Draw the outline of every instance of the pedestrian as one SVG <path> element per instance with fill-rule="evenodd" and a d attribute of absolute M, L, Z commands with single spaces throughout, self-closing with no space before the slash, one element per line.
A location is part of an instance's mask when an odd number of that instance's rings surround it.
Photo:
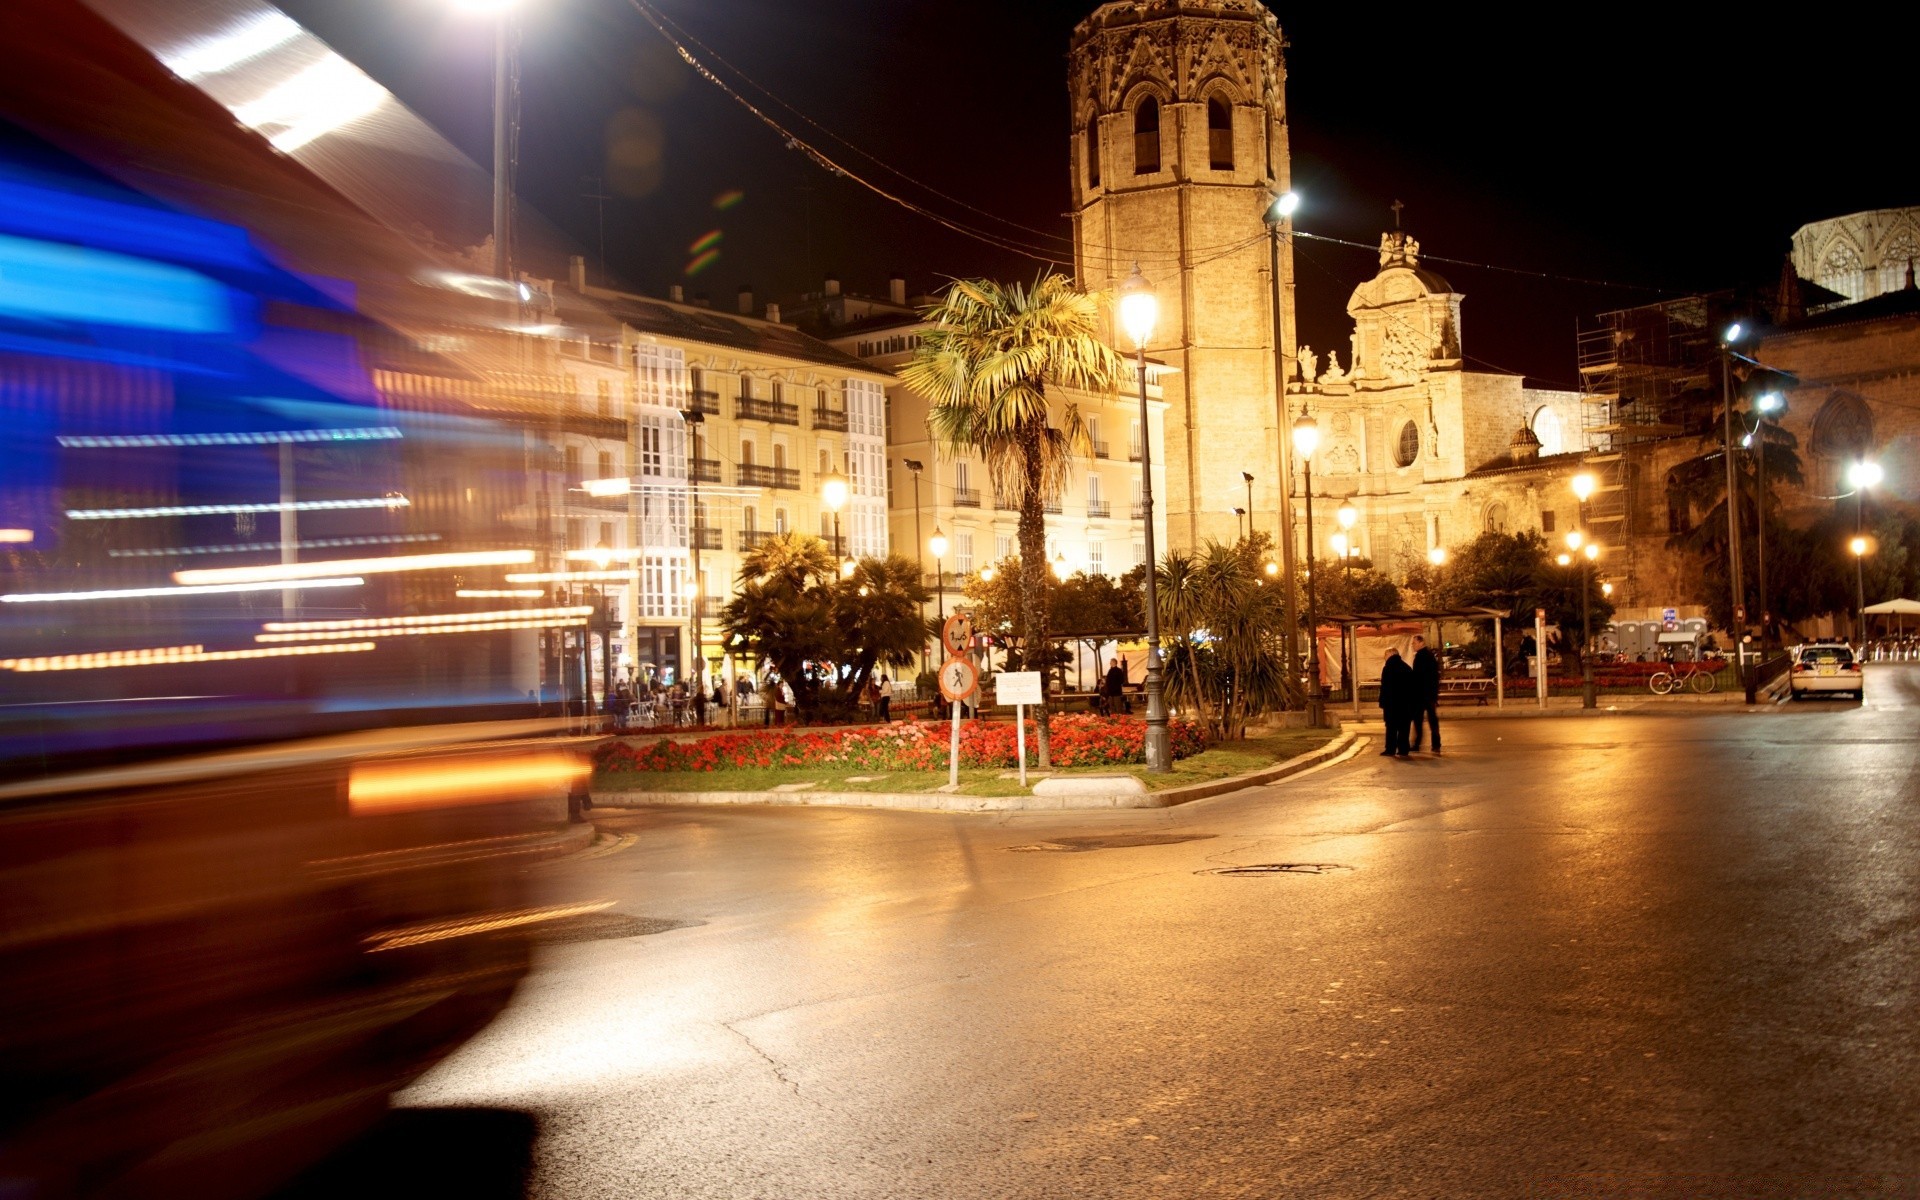
<path fill-rule="evenodd" d="M 797 712 L 797 704 L 795 692 L 788 681 L 781 679 L 778 685 L 778 692 L 783 713 L 790 712 L 794 713 L 793 723 L 797 725 L 800 723 Z"/>
<path fill-rule="evenodd" d="M 763 689 L 763 726 L 780 726 L 784 724 L 784 714 L 782 710 L 782 695 L 783 685 L 776 675 L 770 674 Z"/>
<path fill-rule="evenodd" d="M 882 723 L 887 723 L 891 721 L 890 706 L 894 691 L 894 687 L 889 674 L 883 671 L 879 678 L 878 691 L 878 705 L 877 720 Z"/>
<path fill-rule="evenodd" d="M 1382 756 L 1408 757 L 1409 726 L 1412 715 L 1414 692 L 1413 670 L 1395 648 L 1388 648 L 1380 679 L 1379 700 L 1386 732 Z"/>
<path fill-rule="evenodd" d="M 1415 703 L 1412 711 L 1411 732 L 1411 750 L 1420 751 L 1422 742 L 1423 724 L 1430 729 L 1433 754 L 1441 754 L 1441 738 L 1437 707 L 1440 690 L 1441 670 L 1438 659 L 1426 645 L 1423 637 L 1416 635 L 1412 640 L 1414 655 L 1412 663 Z"/>
<path fill-rule="evenodd" d="M 1110 667 L 1106 673 L 1102 690 L 1107 702 L 1105 708 L 1108 715 L 1113 715 L 1124 709 L 1130 712 L 1130 705 L 1127 701 L 1125 693 L 1127 682 L 1127 674 L 1118 657 L 1110 659 Z"/>

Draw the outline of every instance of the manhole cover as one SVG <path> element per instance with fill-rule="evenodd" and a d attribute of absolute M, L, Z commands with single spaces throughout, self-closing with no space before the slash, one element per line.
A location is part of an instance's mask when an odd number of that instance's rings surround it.
<path fill-rule="evenodd" d="M 1069 837 L 1010 847 L 1006 849 L 1017 852 L 1038 852 L 1045 851 L 1074 853 L 1113 848 L 1128 848 L 1174 844 L 1196 840 L 1206 840 L 1217 836 L 1210 834 L 1119 834 L 1096 837 Z"/>
<path fill-rule="evenodd" d="M 558 919 L 535 926 L 531 933 L 533 940 L 543 944 L 562 944 L 601 940 L 614 940 L 656 934 L 679 928 L 696 925 L 701 922 L 658 918 L 636 917 L 622 914 L 599 912 Z"/>
<path fill-rule="evenodd" d="M 1265 876 L 1287 874 L 1321 875 L 1354 870 L 1351 866 L 1332 863 L 1266 863 L 1212 868 L 1196 872 L 1202 874 L 1233 876 Z"/>

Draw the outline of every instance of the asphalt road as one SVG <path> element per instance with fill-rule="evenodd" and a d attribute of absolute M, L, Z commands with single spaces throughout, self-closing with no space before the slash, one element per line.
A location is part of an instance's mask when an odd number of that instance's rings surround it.
<path fill-rule="evenodd" d="M 1443 756 L 1384 761 L 1373 753 L 1277 785 L 1161 812 L 988 816 L 794 808 L 665 808 L 599 816 L 603 844 L 547 870 L 565 896 L 615 900 L 608 913 L 686 926 L 551 946 L 510 1013 L 406 1097 L 457 1125 L 466 1106 L 498 1132 L 524 1113 L 536 1124 L 529 1193 L 543 1197 L 899 1197 L 1920 1196 L 1920 666 L 1874 668 L 1866 702 L 1802 702 L 1767 712 L 1456 721 Z M 1331 864 L 1320 873 L 1216 874 L 1224 865 Z M 1154 845 L 1034 848 L 1141 834 L 1187 839 Z"/>

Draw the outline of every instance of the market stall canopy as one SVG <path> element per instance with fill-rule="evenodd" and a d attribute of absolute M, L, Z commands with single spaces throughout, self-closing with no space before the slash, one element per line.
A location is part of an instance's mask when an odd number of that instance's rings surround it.
<path fill-rule="evenodd" d="M 1920 615 L 1920 601 L 1899 598 L 1864 607 L 1864 613 L 1870 615 L 1886 615 L 1895 614 Z"/>

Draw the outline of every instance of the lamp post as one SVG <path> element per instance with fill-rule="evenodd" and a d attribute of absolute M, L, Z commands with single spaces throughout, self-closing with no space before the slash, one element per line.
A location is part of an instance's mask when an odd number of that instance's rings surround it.
<path fill-rule="evenodd" d="M 937 526 L 928 543 L 928 550 L 936 557 L 937 603 L 937 613 L 940 624 L 944 626 L 944 581 L 943 558 L 949 547 L 948 539 L 941 528 Z"/>
<path fill-rule="evenodd" d="M 1317 638 L 1316 569 L 1313 521 L 1311 470 L 1311 457 L 1317 448 L 1319 433 L 1316 420 L 1309 414 L 1304 414 L 1292 424 L 1292 438 L 1295 452 L 1301 460 L 1305 508 L 1307 561 L 1307 610 L 1309 662 L 1308 673 L 1308 725 L 1318 728 L 1324 723 L 1319 651 Z"/>
<path fill-rule="evenodd" d="M 1247 534 L 1244 520 L 1249 510 L 1236 506 L 1232 510 L 1236 516 L 1239 540 L 1245 541 Z"/>
<path fill-rule="evenodd" d="M 924 576 L 924 543 L 922 539 L 921 524 L 920 478 L 925 464 L 920 460 L 903 458 L 902 463 L 913 476 L 916 563 L 920 576 Z M 922 658 L 922 672 L 929 669 L 926 645 L 923 639 Z"/>
<path fill-rule="evenodd" d="M 1857 627 L 1859 639 L 1863 642 L 1865 628 L 1863 560 L 1871 545 L 1864 534 L 1864 496 L 1867 489 L 1878 485 L 1884 479 L 1884 472 L 1876 461 L 1862 458 L 1849 466 L 1848 482 L 1852 485 L 1856 502 L 1855 536 L 1849 541 L 1856 560 Z"/>
<path fill-rule="evenodd" d="M 1247 494 L 1247 498 L 1245 510 L 1247 514 L 1248 531 L 1250 535 L 1253 521 L 1254 508 L 1253 499 L 1253 488 L 1254 476 L 1249 472 L 1243 471 L 1242 475 Z"/>
<path fill-rule="evenodd" d="M 1591 589 L 1590 568 L 1583 564 L 1581 589 L 1583 636 L 1582 649 L 1582 707 L 1590 709 L 1598 707 L 1591 652 L 1592 638 L 1590 618 L 1590 593 Z M 1597 479 L 1590 473 L 1582 472 L 1572 478 L 1571 489 L 1577 498 L 1580 529 L 1568 535 L 1569 549 L 1580 549 L 1581 532 L 1588 526 L 1587 504 L 1597 485 Z M 1589 564 L 1597 550 L 1597 544 L 1589 544 L 1586 560 Z"/>
<path fill-rule="evenodd" d="M 705 523 L 699 498 L 697 462 L 703 459 L 701 443 L 705 414 L 695 408 L 682 413 L 689 434 L 689 468 L 688 475 L 690 490 L 689 532 L 691 567 L 695 590 L 690 599 L 692 641 L 694 650 L 693 671 L 695 683 L 701 683 L 704 673 L 704 662 L 701 649 L 702 633 L 700 608 L 703 601 L 699 594 L 703 586 L 701 554 Z"/>
<path fill-rule="evenodd" d="M 1291 237 L 1291 219 L 1301 200 L 1295 192 L 1288 191 L 1270 199 L 1263 214 L 1270 241 L 1270 276 L 1274 290 L 1272 317 L 1275 363 L 1276 435 L 1285 439 L 1288 412 L 1287 379 L 1294 357 L 1294 315 L 1291 241 L 1284 256 L 1281 252 L 1282 239 Z M 1297 603 L 1295 593 L 1295 541 L 1293 527 L 1291 462 L 1284 443 L 1278 449 L 1277 488 L 1281 566 L 1285 573 L 1284 618 L 1286 629 L 1286 665 L 1289 678 L 1298 678 Z"/>
<path fill-rule="evenodd" d="M 1756 398 L 1758 414 L 1756 434 L 1757 446 L 1755 450 L 1757 499 L 1756 506 L 1756 566 L 1757 600 L 1761 621 L 1761 643 L 1763 651 L 1771 643 L 1771 623 L 1765 549 L 1767 486 L 1766 426 L 1772 415 L 1784 407 L 1783 397 L 1776 391 L 1769 391 Z"/>
<path fill-rule="evenodd" d="M 1144 683 L 1146 701 L 1145 760 L 1149 773 L 1166 773 L 1171 767 L 1170 736 L 1163 692 L 1163 664 L 1157 618 L 1156 552 L 1154 538 L 1154 505 L 1151 472 L 1151 436 L 1147 400 L 1144 349 L 1157 321 L 1157 298 L 1135 262 L 1132 272 L 1119 289 L 1120 320 L 1136 347 L 1136 373 L 1138 378 L 1141 434 L 1142 506 L 1144 524 L 1145 578 L 1145 611 L 1148 639 L 1147 666 Z"/>
<path fill-rule="evenodd" d="M 512 12 L 519 0 L 454 0 L 456 7 L 476 14 L 493 16 L 496 22 L 493 94 L 493 177 L 492 216 L 494 240 L 494 274 L 501 279 L 511 278 L 511 185 L 510 174 L 511 128 L 517 118 L 517 99 L 514 89 L 511 43 Z"/>
<path fill-rule="evenodd" d="M 1728 561 L 1731 605 L 1729 634 L 1736 643 L 1745 623 L 1744 590 L 1742 580 L 1742 558 L 1740 548 L 1739 493 L 1734 451 L 1732 400 L 1732 378 L 1733 346 L 1745 333 L 1743 323 L 1733 322 L 1724 332 L 1720 343 L 1723 392 L 1723 452 L 1725 460 L 1725 492 L 1728 517 Z"/>

